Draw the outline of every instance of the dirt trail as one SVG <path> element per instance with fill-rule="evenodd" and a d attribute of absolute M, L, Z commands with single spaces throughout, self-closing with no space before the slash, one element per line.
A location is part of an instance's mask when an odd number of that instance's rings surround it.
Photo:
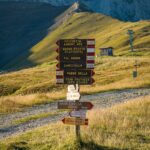
<path fill-rule="evenodd" d="M 57 102 L 54 102 L 54 103 L 39 105 L 29 108 L 25 109 L 23 112 L 15 113 L 7 115 L 0 116 L 0 139 L 2 139 L 10 136 L 16 134 L 24 132 L 43 125 L 58 121 L 62 119 L 63 117 L 67 115 L 67 112 L 62 112 L 60 115 L 60 113 L 57 115 L 51 115 L 47 117 L 28 121 L 23 123 L 18 124 L 14 124 L 14 121 L 17 120 L 35 115 L 37 115 L 43 113 L 57 112 Z M 84 101 L 91 101 L 94 105 L 94 109 L 100 108 L 104 108 L 109 107 L 118 103 L 120 103 L 128 101 L 134 98 L 139 97 L 145 96 L 150 94 L 150 89 L 126 89 L 128 90 L 115 91 L 100 93 L 95 94 L 82 96 L 81 100 Z"/>

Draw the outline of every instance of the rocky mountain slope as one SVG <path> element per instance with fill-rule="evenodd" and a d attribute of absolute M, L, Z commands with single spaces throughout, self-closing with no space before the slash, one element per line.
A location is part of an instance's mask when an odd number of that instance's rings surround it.
<path fill-rule="evenodd" d="M 27 3 L 27 1 L 32 2 L 42 2 L 49 3 L 52 5 L 57 6 L 72 5 L 73 3 L 78 1 L 80 4 L 80 2 L 84 3 L 87 7 L 95 12 L 97 12 L 105 14 L 124 21 L 134 21 L 141 20 L 150 19 L 150 1 L 148 0 L 26 0 Z M 4 1 L 25 1 L 23 0 L 1 0 Z"/>

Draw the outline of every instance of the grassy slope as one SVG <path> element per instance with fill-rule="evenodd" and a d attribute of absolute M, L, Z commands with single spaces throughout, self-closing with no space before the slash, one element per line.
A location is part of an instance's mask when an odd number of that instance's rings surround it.
<path fill-rule="evenodd" d="M 111 46 L 115 48 L 115 55 L 130 55 L 132 54 L 128 52 L 129 48 L 127 30 L 129 29 L 133 29 L 135 33 L 135 49 L 137 49 L 136 55 L 146 55 L 144 56 L 150 55 L 150 28 L 149 21 L 142 21 L 133 23 L 129 22 L 123 22 L 104 15 L 93 13 L 88 13 L 82 12 L 84 13 L 74 13 L 74 14 L 69 20 L 65 20 L 62 24 L 53 31 L 48 33 L 49 34 L 45 33 L 45 36 L 38 41 L 33 44 L 28 49 L 28 55 L 23 54 L 21 57 L 15 59 L 6 65 L 5 68 L 14 67 L 23 67 L 21 66 L 40 64 L 44 62 L 48 62 L 54 60 L 56 55 L 55 52 L 56 46 L 55 42 L 59 39 L 64 38 L 95 38 L 96 40 L 96 49 L 98 54 L 100 47 L 104 47 Z M 23 42 L 26 43 L 30 43 L 29 39 L 28 41 Z M 45 31 L 47 32 L 48 27 Z M 50 14 L 52 13 L 48 13 L 46 14 Z M 36 38 L 31 38 L 34 39 Z M 25 62 L 27 61 L 28 63 Z"/>
<path fill-rule="evenodd" d="M 58 99 L 65 98 L 67 87 L 64 85 L 56 85 L 55 80 L 56 80 L 55 73 L 55 67 L 56 63 L 55 62 L 51 64 L 44 64 L 40 66 L 33 68 L 27 69 L 12 73 L 9 73 L 4 75 L 0 75 L 0 95 L 1 93 L 0 102 L 0 112 L 10 112 L 19 110 L 26 106 L 31 106 L 35 104 L 50 102 Z M 128 88 L 135 88 L 150 87 L 150 59 L 145 57 L 140 57 L 136 58 L 138 61 L 139 66 L 138 69 L 138 77 L 134 80 L 132 76 L 132 72 L 134 67 L 134 59 L 131 57 L 121 57 L 105 58 L 98 57 L 96 60 L 95 76 L 94 77 L 96 82 L 91 86 L 81 86 L 81 94 L 89 94 L 103 91 L 116 90 Z"/>
<path fill-rule="evenodd" d="M 148 150 L 150 147 L 150 122 L 149 118 L 150 114 L 150 96 L 146 96 L 148 97 L 139 98 L 124 104 L 120 104 L 112 107 L 112 108 L 91 111 L 88 113 L 89 123 L 90 123 L 88 127 L 82 127 L 81 129 L 82 137 L 82 141 L 81 146 L 76 143 L 74 133 L 74 126 L 69 126 L 63 125 L 59 123 L 48 125 L 20 135 L 3 140 L 0 142 L 0 146 L 1 150 L 17 148 L 37 150 L 47 149 L 56 150 L 81 150 L 79 149 L 86 150 L 101 150 L 99 149 L 108 150 L 118 150 L 125 149 Z"/>
<path fill-rule="evenodd" d="M 41 63 L 45 61 L 49 61 L 55 58 L 56 54 L 55 53 L 56 46 L 55 44 L 58 39 L 65 38 L 95 38 L 96 40 L 96 49 L 98 54 L 98 52 L 100 47 L 104 47 L 111 46 L 115 48 L 115 55 L 131 55 L 128 50 L 129 50 L 128 38 L 127 31 L 129 29 L 133 29 L 135 33 L 135 49 L 137 49 L 136 55 L 146 55 L 144 56 L 150 55 L 150 26 L 149 21 L 142 21 L 133 23 L 127 22 L 127 23 L 119 21 L 120 20 L 113 19 L 110 17 L 99 14 L 94 13 L 75 13 L 69 20 L 64 23 L 54 31 L 49 33 L 45 38 L 31 49 L 32 53 L 32 55 L 30 55 L 29 60 L 37 63 Z"/>
<path fill-rule="evenodd" d="M 150 38 L 149 31 L 150 26 L 148 21 L 144 21 L 133 23 L 125 23 L 109 17 L 94 13 L 75 13 L 71 18 L 55 30 L 50 33 L 40 42 L 32 48 L 30 52 L 32 53 L 28 58 L 29 62 L 40 63 L 46 62 L 45 63 L 34 68 L 26 69 L 19 71 L 2 75 L 0 75 L 0 96 L 7 96 L 0 98 L 0 106 L 0 112 L 7 112 L 16 111 L 25 106 L 29 106 L 62 98 L 64 98 L 66 94 L 66 90 L 65 86 L 57 86 L 55 83 L 55 68 L 56 62 L 54 59 L 56 56 L 56 51 L 55 53 L 56 46 L 55 42 L 61 38 L 96 38 L 96 49 L 98 54 L 99 47 L 112 46 L 115 48 L 115 55 L 133 55 L 127 50 L 129 49 L 128 40 L 128 36 L 126 33 L 129 28 L 134 30 L 136 33 L 135 44 L 136 50 L 138 47 L 138 52 L 134 53 L 137 55 L 144 55 L 141 57 L 137 57 L 139 65 L 139 76 L 136 80 L 132 78 L 132 73 L 133 69 L 134 61 L 133 57 L 126 57 L 118 58 L 120 57 L 108 58 L 97 58 L 96 63 L 96 73 L 95 77 L 96 83 L 92 86 L 85 86 L 81 87 L 81 92 L 89 94 L 91 93 L 110 90 L 129 88 L 150 87 L 150 75 L 149 77 L 150 70 L 149 47 L 150 47 L 149 43 Z M 14 63 L 18 65 L 21 64 L 21 60 L 16 59 Z M 11 96 L 14 95 L 19 95 L 24 94 L 27 96 Z M 15 65 L 12 62 L 11 65 Z"/>

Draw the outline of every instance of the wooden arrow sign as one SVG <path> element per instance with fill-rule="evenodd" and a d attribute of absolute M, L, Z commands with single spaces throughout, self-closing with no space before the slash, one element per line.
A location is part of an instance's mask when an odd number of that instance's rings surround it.
<path fill-rule="evenodd" d="M 63 83 L 64 84 L 73 85 L 77 83 L 80 85 L 90 85 L 94 83 L 96 81 L 91 77 L 95 74 L 93 70 L 63 70 L 65 71 L 59 70 L 59 68 L 60 63 L 58 63 L 56 67 L 58 68 L 56 71 L 56 79 L 60 78 L 58 79 L 62 78 L 64 82 Z M 62 72 L 62 74 L 59 73 Z M 59 82 L 56 83 L 59 84 Z M 62 84 L 62 82 L 60 83 Z"/>
<path fill-rule="evenodd" d="M 57 56 L 56 59 L 57 60 L 59 61 L 59 56 Z"/>
<path fill-rule="evenodd" d="M 74 125 L 88 125 L 88 119 L 84 119 L 72 117 L 67 117 L 69 118 L 65 118 L 61 121 L 65 124 Z"/>
<path fill-rule="evenodd" d="M 95 73 L 92 69 L 91 71 L 91 76 L 94 76 L 95 74 Z"/>
<path fill-rule="evenodd" d="M 59 47 L 60 43 L 60 41 L 59 39 L 56 43 L 56 45 L 58 45 Z"/>
<path fill-rule="evenodd" d="M 89 110 L 93 108 L 93 104 L 90 102 L 79 102 L 69 101 L 65 101 L 63 102 L 58 102 L 58 109 L 76 109 L 77 110 L 81 109 L 85 110 Z"/>
<path fill-rule="evenodd" d="M 81 69 L 94 69 L 95 59 L 95 40 L 93 39 L 62 39 L 56 42 L 56 44 L 60 47 L 56 50 L 58 54 L 59 52 L 59 59 L 60 63 L 59 68 L 62 69 L 76 69 L 74 70 Z"/>
<path fill-rule="evenodd" d="M 56 63 L 56 68 L 58 68 L 59 70 L 60 66 L 60 63 L 58 63 L 57 65 Z"/>
<path fill-rule="evenodd" d="M 56 52 L 59 53 L 59 48 L 58 49 L 57 47 Z"/>
<path fill-rule="evenodd" d="M 92 77 L 91 82 L 92 85 L 95 81 Z"/>

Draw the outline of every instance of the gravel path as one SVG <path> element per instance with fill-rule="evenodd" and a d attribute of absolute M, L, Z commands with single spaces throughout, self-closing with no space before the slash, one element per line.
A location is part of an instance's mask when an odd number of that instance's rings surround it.
<path fill-rule="evenodd" d="M 27 122 L 15 125 L 12 123 L 16 120 L 36 115 L 43 113 L 57 112 L 57 102 L 54 103 L 39 105 L 29 108 L 26 109 L 22 112 L 5 115 L 0 116 L 0 139 L 2 139 L 10 136 L 16 134 L 21 133 L 26 131 L 49 123 L 58 121 L 62 119 L 63 117 L 67 115 L 67 112 L 62 112 L 61 114 L 55 115 L 51 115 L 47 117 L 34 120 L 31 120 Z M 100 108 L 104 108 L 109 107 L 115 104 L 125 102 L 129 100 L 137 97 L 141 97 L 146 95 L 150 95 L 150 89 L 126 89 L 128 90 L 115 91 L 109 92 L 99 93 L 92 95 L 88 95 L 82 96 L 81 101 L 91 101 L 94 105 L 94 109 Z"/>

